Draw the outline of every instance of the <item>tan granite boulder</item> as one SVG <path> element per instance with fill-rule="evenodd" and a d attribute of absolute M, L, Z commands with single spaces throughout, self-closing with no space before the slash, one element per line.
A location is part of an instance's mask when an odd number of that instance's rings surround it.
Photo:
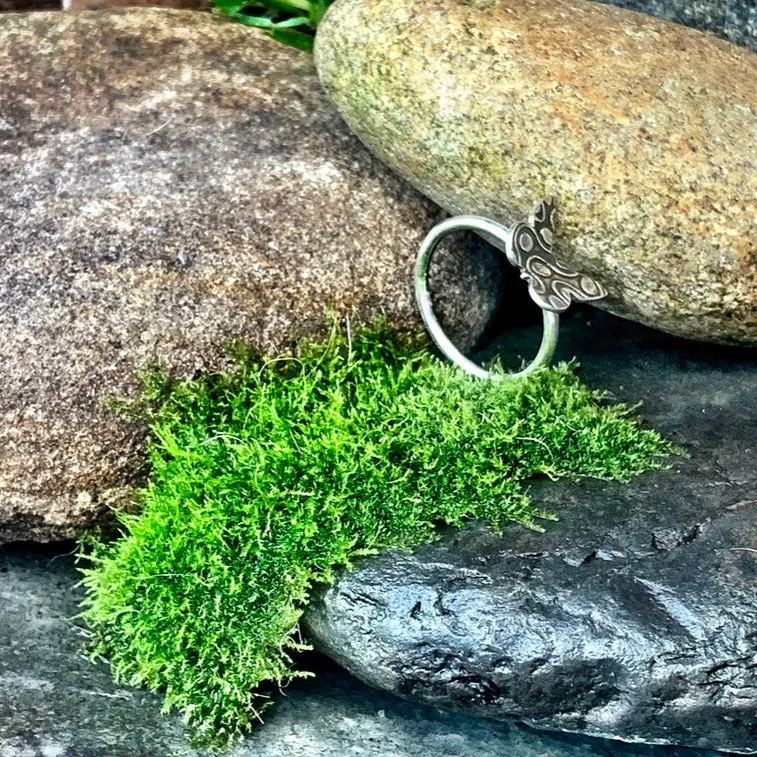
<path fill-rule="evenodd" d="M 383 166 L 353 137 L 320 88 L 310 56 L 282 46 L 244 27 L 199 13 L 144 10 L 131 12 L 9 15 L 0 18 L 0 540 L 69 538 L 111 505 L 123 505 L 140 478 L 142 429 L 105 407 L 107 398 L 135 396 L 137 369 L 159 358 L 179 375 L 223 366 L 226 343 L 240 338 L 267 352 L 282 349 L 297 335 L 323 329 L 327 305 L 362 321 L 382 312 L 399 331 L 421 331 L 412 295 L 412 271 L 417 245 L 442 212 Z M 456 248 L 440 267 L 448 321 L 468 344 L 480 336 L 498 300 L 501 254 L 488 250 L 475 257 Z"/>
<path fill-rule="evenodd" d="M 691 338 L 738 344 L 757 344 L 757 54 L 706 34 L 627 10 L 579 0 L 337 0 L 318 29 L 315 60 L 325 88 L 353 130 L 379 157 L 450 212 L 482 214 L 507 223 L 520 219 L 543 195 L 555 195 L 561 216 L 559 259 L 595 277 L 611 294 L 599 307 L 669 332 Z"/>

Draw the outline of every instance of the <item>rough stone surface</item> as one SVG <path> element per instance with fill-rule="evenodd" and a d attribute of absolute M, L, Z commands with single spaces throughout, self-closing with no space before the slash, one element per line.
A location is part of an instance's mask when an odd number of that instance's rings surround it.
<path fill-rule="evenodd" d="M 658 16 L 682 24 L 723 36 L 731 41 L 757 50 L 757 4 L 752 0 L 600 0 L 614 5 Z"/>
<path fill-rule="evenodd" d="M 412 271 L 417 245 L 442 212 L 384 167 L 355 139 L 321 91 L 310 56 L 278 44 L 241 25 L 193 12 L 145 10 L 106 13 L 6 15 L 0 18 L 0 526 L 0 540 L 68 538 L 111 505 L 122 505 L 140 476 L 142 430 L 104 406 L 105 399 L 134 395 L 137 369 L 159 358 L 180 376 L 220 367 L 228 340 L 242 338 L 264 352 L 282 349 L 294 336 L 324 328 L 326 306 L 364 320 L 382 312 L 398 330 L 422 329 L 412 297 Z M 479 244 L 477 256 L 457 245 L 439 259 L 440 305 L 458 338 L 469 344 L 480 335 L 498 300 L 502 255 Z"/>
<path fill-rule="evenodd" d="M 85 636 L 69 618 L 75 615 L 81 592 L 75 585 L 79 577 L 70 556 L 0 546 L 0 748 L 3 757 L 210 757 L 188 747 L 188 737 L 177 717 L 162 715 L 160 697 L 113 684 L 105 664 L 91 664 L 80 652 Z M 539 733 L 524 727 L 434 710 L 368 688 L 326 662 L 308 658 L 307 665 L 318 674 L 315 679 L 296 682 L 278 697 L 263 726 L 254 731 L 243 744 L 224 753 L 230 757 L 717 757 L 713 754 L 638 746 L 624 748 L 596 740 Z"/>
<path fill-rule="evenodd" d="M 736 0 L 727 5 L 725 21 L 725 33 L 727 37 L 735 42 L 746 45 L 757 52 L 757 5 L 751 0 Z"/>
<path fill-rule="evenodd" d="M 560 349 L 564 358 L 578 354 L 584 379 L 626 402 L 643 401 L 642 414 L 657 428 L 686 448 L 691 459 L 676 459 L 671 470 L 642 476 L 627 485 L 595 481 L 576 483 L 534 482 L 534 501 L 562 518 L 540 534 L 512 527 L 499 538 L 483 527 L 448 534 L 441 542 L 411 554 L 389 553 L 363 561 L 312 607 L 305 618 L 318 647 L 364 681 L 417 701 L 495 717 L 515 716 L 535 725 L 624 739 L 728 749 L 740 753 L 757 753 L 757 409 L 753 400 L 757 383 L 757 354 L 693 345 L 595 312 L 590 325 L 581 313 L 565 328 Z M 513 351 L 528 355 L 534 346 L 512 339 Z"/>
<path fill-rule="evenodd" d="M 566 264 L 595 276 L 611 293 L 599 306 L 654 327 L 691 338 L 745 344 L 757 343 L 757 68 L 755 53 L 698 31 L 621 8 L 575 0 L 381 0 L 338 0 L 323 19 L 316 41 L 316 61 L 323 84 L 351 127 L 376 154 L 450 212 L 485 215 L 508 224 L 528 214 L 539 197 L 555 195 L 561 216 L 559 257 Z"/>

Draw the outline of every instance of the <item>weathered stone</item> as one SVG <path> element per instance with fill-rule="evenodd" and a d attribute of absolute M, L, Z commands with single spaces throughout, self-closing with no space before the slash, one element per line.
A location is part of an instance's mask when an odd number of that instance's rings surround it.
<path fill-rule="evenodd" d="M 753 0 L 599 0 L 612 4 L 668 19 L 672 21 L 705 31 L 713 32 L 734 42 L 757 50 L 757 6 Z"/>
<path fill-rule="evenodd" d="M 243 26 L 200 13 L 158 10 L 104 13 L 7 15 L 0 22 L 0 540 L 68 538 L 111 505 L 123 505 L 140 476 L 142 429 L 104 406 L 107 398 L 134 396 L 137 369 L 158 358 L 179 375 L 221 367 L 227 341 L 242 338 L 265 352 L 284 348 L 294 336 L 324 328 L 326 307 L 352 312 L 358 322 L 382 312 L 398 330 L 421 330 L 412 295 L 412 271 L 417 245 L 442 212 L 373 158 L 352 135 L 321 91 L 310 56 L 276 43 Z M 458 338 L 471 343 L 480 335 L 498 300 L 501 254 L 480 247 L 477 257 L 457 246 L 440 262 L 439 275 L 446 285 L 440 303 Z"/>
<path fill-rule="evenodd" d="M 724 33 L 729 39 L 757 51 L 757 5 L 751 0 L 733 0 L 727 6 L 726 11 Z"/>
<path fill-rule="evenodd" d="M 211 753 L 189 747 L 189 736 L 177 716 L 161 714 L 161 697 L 115 684 L 103 662 L 90 663 L 81 652 L 87 634 L 71 622 L 82 594 L 72 557 L 58 552 L 0 547 L 0 594 L 3 616 L 0 625 L 0 756 L 9 757 L 211 757 Z M 612 745 L 596 740 L 541 733 L 524 727 L 434 710 L 370 689 L 319 657 L 310 657 L 300 663 L 316 673 L 315 679 L 293 681 L 265 714 L 265 725 L 257 726 L 242 743 L 221 753 L 226 757 L 717 757 L 716 753 L 693 753 L 688 750 L 653 750 L 640 746 Z"/>
<path fill-rule="evenodd" d="M 757 754 L 757 409 L 753 400 L 757 377 L 757 354 L 712 347 L 708 350 L 596 313 L 589 324 L 579 315 L 563 330 L 562 357 L 580 356 L 582 377 L 627 402 L 644 402 L 641 412 L 657 428 L 686 447 L 691 459 L 676 459 L 671 470 L 648 474 L 626 485 L 603 482 L 533 482 L 534 501 L 561 517 L 541 534 L 511 527 L 500 537 L 481 527 L 447 534 L 441 542 L 408 554 L 392 552 L 362 561 L 306 613 L 307 624 L 318 647 L 368 683 L 416 701 L 496 717 L 514 716 L 535 725 L 629 740 L 718 748 L 746 754 Z M 515 353 L 530 354 L 525 335 L 509 344 Z"/>
<path fill-rule="evenodd" d="M 556 195 L 561 216 L 559 257 L 567 264 L 595 276 L 611 293 L 599 306 L 677 335 L 744 345 L 757 342 L 757 54 L 694 30 L 617 7 L 578 0 L 389 0 L 337 0 L 318 29 L 315 58 L 323 85 L 352 128 L 377 155 L 450 212 L 481 214 L 509 224 L 527 214 L 542 195 Z"/>

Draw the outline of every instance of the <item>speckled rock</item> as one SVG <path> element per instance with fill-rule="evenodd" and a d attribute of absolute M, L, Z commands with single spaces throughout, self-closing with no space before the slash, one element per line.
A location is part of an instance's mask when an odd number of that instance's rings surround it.
<path fill-rule="evenodd" d="M 307 610 L 306 621 L 317 646 L 368 683 L 418 702 L 494 717 L 516 717 L 534 725 L 632 741 L 717 748 L 742 754 L 757 754 L 757 407 L 752 400 L 757 382 L 757 352 L 692 344 L 600 313 L 578 314 L 564 326 L 558 357 L 580 356 L 582 378 L 625 402 L 643 402 L 641 412 L 654 427 L 686 448 L 691 458 L 675 460 L 672 469 L 643 475 L 630 483 L 533 481 L 531 493 L 536 503 L 561 517 L 541 534 L 511 526 L 500 537 L 482 526 L 447 533 L 441 541 L 407 554 L 391 552 L 363 560 Z M 508 337 L 507 348 L 526 355 L 536 336 L 525 329 Z"/>
<path fill-rule="evenodd" d="M 624 9 L 578 0 L 417 0 L 338 0 L 321 23 L 316 44 L 316 62 L 325 88 L 354 131 L 381 158 L 449 212 L 483 214 L 508 224 L 528 213 L 539 197 L 555 194 L 561 215 L 559 259 L 596 277 L 611 293 L 600 306 L 626 317 L 685 337 L 739 344 L 757 344 L 757 54 L 697 31 Z"/>
<path fill-rule="evenodd" d="M 600 1 L 661 17 L 702 30 L 715 33 L 734 42 L 757 50 L 757 4 L 752 0 L 600 0 Z"/>
<path fill-rule="evenodd" d="M 137 369 L 158 358 L 180 375 L 221 366 L 227 341 L 242 338 L 266 352 L 284 348 L 295 335 L 323 328 L 327 305 L 361 320 L 383 312 L 397 329 L 421 330 L 412 297 L 412 268 L 417 245 L 441 211 L 374 159 L 351 134 L 321 91 L 310 56 L 280 45 L 242 26 L 192 12 L 146 10 L 108 13 L 6 15 L 0 18 L 0 533 L 0 540 L 68 538 L 111 505 L 123 505 L 140 476 L 142 430 L 105 407 L 106 398 L 134 395 Z M 479 335 L 497 301 L 501 254 L 480 248 L 477 258 L 456 248 L 439 264 L 447 319 L 469 343 Z"/>
<path fill-rule="evenodd" d="M 731 0 L 727 5 L 726 9 L 724 30 L 725 36 L 735 42 L 749 47 L 757 52 L 757 4 L 752 0 Z"/>

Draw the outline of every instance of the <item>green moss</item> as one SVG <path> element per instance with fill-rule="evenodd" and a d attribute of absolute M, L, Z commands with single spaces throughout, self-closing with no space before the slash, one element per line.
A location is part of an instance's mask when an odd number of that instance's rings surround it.
<path fill-rule="evenodd" d="M 83 614 L 93 630 L 93 653 L 107 656 L 118 681 L 166 692 L 166 706 L 179 708 L 200 738 L 231 738 L 250 726 L 271 700 L 260 684 L 284 682 L 293 675 L 292 656 L 300 647 L 297 624 L 313 584 L 330 581 L 357 557 L 391 546 L 407 548 L 435 539 L 439 522 L 461 525 L 469 518 L 486 518 L 497 528 L 509 520 L 531 527 L 547 515 L 536 510 L 524 490 L 524 481 L 537 474 L 558 477 L 590 476 L 623 480 L 646 469 L 659 467 L 671 448 L 656 432 L 642 428 L 625 407 L 606 405 L 563 365 L 518 382 L 490 382 L 471 379 L 422 351 L 401 347 L 383 330 L 361 331 L 347 338 L 336 329 L 325 344 L 307 343 L 294 357 L 262 363 L 246 355 L 233 372 L 177 384 L 154 376 L 144 390 L 152 439 L 149 448 L 151 480 L 141 497 L 142 513 L 122 516 L 123 535 L 113 543 L 97 543 L 85 571 L 86 597 Z"/>

